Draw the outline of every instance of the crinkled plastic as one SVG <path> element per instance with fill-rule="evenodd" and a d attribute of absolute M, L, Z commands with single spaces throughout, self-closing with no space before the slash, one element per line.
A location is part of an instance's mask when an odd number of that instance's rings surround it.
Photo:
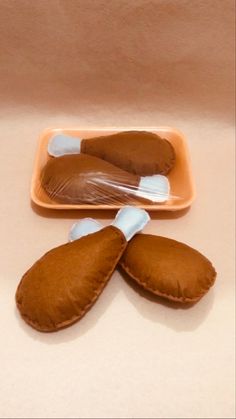
<path fill-rule="evenodd" d="M 101 159 L 83 154 L 75 154 L 50 159 L 42 171 L 40 186 L 46 193 L 50 201 L 65 204 L 85 204 L 126 205 L 136 205 L 144 203 L 164 203 L 175 198 L 171 190 L 171 186 L 167 177 L 162 175 L 157 175 L 142 177 L 127 172 Z"/>

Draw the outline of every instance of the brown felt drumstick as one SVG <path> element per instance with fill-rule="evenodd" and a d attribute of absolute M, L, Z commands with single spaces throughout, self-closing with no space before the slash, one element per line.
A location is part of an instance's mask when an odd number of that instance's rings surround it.
<path fill-rule="evenodd" d="M 84 153 L 98 157 L 109 162 L 122 169 L 134 174 L 141 176 L 145 176 L 157 174 L 168 174 L 174 165 L 176 156 L 173 146 L 170 142 L 151 132 L 143 131 L 126 131 L 111 135 L 107 135 L 86 139 L 82 139 L 61 134 L 58 134 L 51 139 L 48 145 L 48 151 L 51 156 L 57 157 L 65 154 Z"/>
<path fill-rule="evenodd" d="M 139 202 L 142 199 L 158 203 L 167 201 L 169 197 L 170 189 L 168 178 L 161 175 L 156 175 L 145 177 L 138 176 L 125 171 L 103 160 L 96 157 L 83 154 L 74 154 L 70 155 L 65 155 L 48 161 L 41 174 L 41 184 L 44 189 L 52 200 L 63 203 L 76 204 L 81 203 L 104 204 L 119 203 L 123 204 Z"/>
<path fill-rule="evenodd" d="M 176 302 L 185 303 L 193 303 L 199 300 L 210 288 L 214 283 L 216 275 L 216 271 L 209 260 L 199 252 L 183 243 L 163 237 L 147 234 L 137 234 L 128 244 L 119 262 L 119 264 L 128 276 L 143 288 L 151 293 Z M 95 229 L 101 228 L 101 224 L 90 219 L 80 224 L 75 224 L 70 233 L 70 240 L 73 240 L 86 234 L 90 233 Z"/>
<path fill-rule="evenodd" d="M 114 221 L 111 225 L 82 238 L 55 248 L 51 250 L 40 259 L 24 274 L 16 292 L 16 303 L 23 319 L 34 328 L 43 332 L 53 332 L 68 326 L 76 322 L 85 314 L 98 298 L 111 276 L 130 239 L 145 226 L 149 219 L 148 214 L 143 210 L 132 207 L 125 207 L 118 212 Z"/>

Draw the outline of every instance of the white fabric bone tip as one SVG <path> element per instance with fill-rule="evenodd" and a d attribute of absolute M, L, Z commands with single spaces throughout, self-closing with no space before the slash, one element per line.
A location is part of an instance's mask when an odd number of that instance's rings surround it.
<path fill-rule="evenodd" d="M 152 201 L 153 202 L 161 203 L 165 202 L 169 199 L 170 193 L 170 186 L 169 181 L 167 177 L 162 175 L 155 175 L 151 176 L 141 177 L 138 190 L 136 191 L 136 195 L 140 197 L 142 197 Z"/>
<path fill-rule="evenodd" d="M 91 218 L 85 218 L 73 224 L 70 230 L 69 235 L 69 241 L 71 242 L 76 240 L 80 238 L 96 232 L 102 229 L 103 228 L 102 224 Z"/>
<path fill-rule="evenodd" d="M 119 210 L 114 220 L 111 224 L 122 231 L 127 241 L 129 241 L 135 234 L 139 232 L 143 229 L 150 219 L 148 213 L 144 210 L 134 207 L 130 206 L 126 206 Z M 85 218 L 73 224 L 70 230 L 69 235 L 69 241 L 73 241 L 85 236 L 96 232 L 100 230 L 104 227 L 102 224 L 91 218 Z"/>
<path fill-rule="evenodd" d="M 68 154 L 78 154 L 80 153 L 81 145 L 81 139 L 77 137 L 73 137 L 68 135 L 62 134 L 56 134 L 56 135 L 52 137 L 49 141 L 48 146 L 48 154 L 54 157 L 57 157 L 62 156 Z"/>
<path fill-rule="evenodd" d="M 150 219 L 150 218 L 148 214 L 145 210 L 135 207 L 130 206 L 126 206 L 121 209 L 118 212 L 112 224 L 114 226 L 120 229 L 123 233 L 126 238 L 128 242 L 135 234 L 139 232 L 143 229 Z"/>

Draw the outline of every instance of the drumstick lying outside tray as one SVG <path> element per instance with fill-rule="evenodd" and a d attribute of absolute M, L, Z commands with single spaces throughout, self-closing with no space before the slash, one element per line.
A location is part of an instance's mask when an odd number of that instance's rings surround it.
<path fill-rule="evenodd" d="M 177 241 L 163 237 L 147 234 L 136 234 L 128 244 L 118 264 L 126 274 L 143 288 L 151 293 L 176 302 L 185 303 L 193 303 L 199 300 L 209 289 L 215 282 L 216 272 L 210 261 L 200 253 L 187 245 Z M 85 219 L 74 224 L 70 232 L 69 239 L 72 241 L 98 230 L 103 227 L 101 224 L 92 219 Z"/>
<path fill-rule="evenodd" d="M 98 157 L 109 162 L 118 167 L 131 173 L 141 176 L 147 176 L 157 174 L 167 175 L 173 167 L 176 159 L 174 148 L 170 142 L 151 132 L 143 131 L 125 131 L 119 133 L 86 139 L 77 138 L 62 133 L 54 136 L 50 139 L 48 146 L 48 153 L 52 156 L 56 157 L 67 154 L 74 154 L 83 153 Z"/>
<path fill-rule="evenodd" d="M 52 332 L 68 326 L 76 322 L 85 314 L 98 298 L 111 276 L 130 239 L 146 225 L 150 218 L 146 211 L 133 207 L 124 207 L 117 214 L 115 219 L 111 225 L 84 237 L 51 250 L 40 259 L 24 274 L 16 292 L 16 303 L 23 319 L 34 328 L 43 332 Z"/>

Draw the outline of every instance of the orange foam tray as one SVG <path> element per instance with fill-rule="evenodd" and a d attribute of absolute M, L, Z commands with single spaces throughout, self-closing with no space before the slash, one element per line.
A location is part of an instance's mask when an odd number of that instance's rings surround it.
<path fill-rule="evenodd" d="M 195 198 L 195 190 L 189 153 L 186 140 L 183 134 L 174 128 L 168 127 L 156 127 L 154 128 L 145 128 L 139 129 L 153 132 L 166 139 L 173 145 L 176 153 L 176 159 L 175 166 L 168 175 L 169 180 L 171 187 L 171 193 L 173 196 L 167 202 L 158 204 L 141 204 L 136 206 L 147 210 L 154 211 L 164 210 L 169 211 L 173 211 L 185 209 L 191 205 Z M 88 138 L 97 136 L 108 135 L 123 131 L 127 131 L 127 128 L 93 129 L 85 129 L 75 128 L 71 129 L 63 128 L 46 129 L 40 136 L 35 160 L 31 185 L 31 199 L 38 206 L 51 209 L 74 209 L 78 209 L 86 210 L 97 209 L 101 210 L 106 209 L 119 209 L 123 205 L 118 205 L 66 204 L 62 204 L 51 200 L 47 195 L 41 186 L 40 179 L 41 172 L 44 166 L 51 157 L 48 155 L 47 148 L 50 138 L 54 135 L 62 132 L 69 135 L 82 138 Z M 133 127 L 129 130 L 139 130 Z"/>

